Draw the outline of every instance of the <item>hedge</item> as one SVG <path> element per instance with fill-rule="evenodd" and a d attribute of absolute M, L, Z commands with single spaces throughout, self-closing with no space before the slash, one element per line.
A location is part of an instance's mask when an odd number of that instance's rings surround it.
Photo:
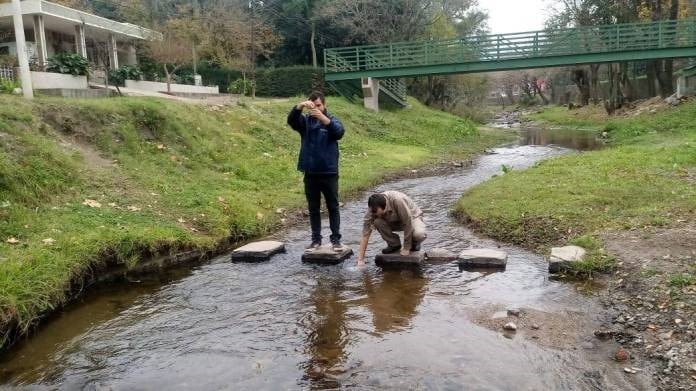
<path fill-rule="evenodd" d="M 289 97 L 299 95 L 305 95 L 314 90 L 325 90 L 324 85 L 323 72 L 321 68 L 314 68 L 311 66 L 292 66 L 267 69 L 257 71 L 256 82 L 256 95 L 270 97 Z"/>

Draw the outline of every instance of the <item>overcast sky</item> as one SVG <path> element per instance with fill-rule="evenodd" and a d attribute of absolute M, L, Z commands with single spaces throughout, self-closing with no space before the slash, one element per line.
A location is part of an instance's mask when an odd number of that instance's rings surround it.
<path fill-rule="evenodd" d="M 547 15 L 546 9 L 553 0 L 479 0 L 479 8 L 488 11 L 489 17 L 488 23 L 491 33 L 496 34 L 501 33 L 522 32 L 542 29 Z"/>

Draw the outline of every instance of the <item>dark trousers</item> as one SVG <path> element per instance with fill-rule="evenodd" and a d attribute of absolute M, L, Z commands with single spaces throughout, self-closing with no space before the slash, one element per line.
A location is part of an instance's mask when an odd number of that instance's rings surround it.
<path fill-rule="evenodd" d="M 319 175 L 305 174 L 304 178 L 305 194 L 307 199 L 313 242 L 321 241 L 322 237 L 321 232 L 321 217 L 320 213 L 321 201 L 321 196 L 323 193 L 329 215 L 329 219 L 331 232 L 330 241 L 338 241 L 341 239 L 340 230 L 340 217 L 338 195 L 338 175 Z"/>

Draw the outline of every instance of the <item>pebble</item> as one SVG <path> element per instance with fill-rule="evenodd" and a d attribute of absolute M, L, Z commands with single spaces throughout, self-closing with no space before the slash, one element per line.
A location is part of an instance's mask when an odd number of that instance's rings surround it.
<path fill-rule="evenodd" d="M 534 330 L 536 330 L 540 329 L 540 326 L 538 324 L 534 324 L 530 327 Z"/>
<path fill-rule="evenodd" d="M 507 323 L 503 326 L 503 329 L 511 331 L 516 331 L 517 329 L 517 327 L 515 323 L 511 322 Z"/>
<path fill-rule="evenodd" d="M 581 344 L 581 347 L 585 349 L 590 350 L 595 348 L 594 344 L 592 342 L 586 341 Z"/>
<path fill-rule="evenodd" d="M 628 352 L 624 349 L 623 348 L 619 348 L 614 357 L 616 361 L 622 362 L 628 360 L 629 356 Z"/>

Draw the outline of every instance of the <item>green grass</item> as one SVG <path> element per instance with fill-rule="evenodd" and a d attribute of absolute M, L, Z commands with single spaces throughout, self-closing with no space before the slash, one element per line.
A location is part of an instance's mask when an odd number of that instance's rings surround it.
<path fill-rule="evenodd" d="M 582 235 L 592 235 L 606 229 L 629 229 L 650 226 L 671 226 L 678 220 L 693 220 L 696 215 L 696 125 L 696 103 L 689 103 L 676 108 L 652 114 L 643 114 L 636 117 L 607 119 L 595 108 L 570 111 L 563 108 L 552 108 L 535 115 L 535 119 L 566 126 L 589 128 L 608 132 L 609 146 L 601 150 L 563 156 L 543 162 L 525 171 L 511 171 L 465 193 L 454 209 L 456 213 L 485 235 L 542 251 L 553 245 L 564 244 Z M 605 268 L 607 262 L 598 262 L 598 268 Z"/>
<path fill-rule="evenodd" d="M 304 205 L 301 174 L 295 170 L 300 137 L 284 123 L 292 102 L 248 101 L 238 106 L 219 110 L 161 100 L 142 98 L 125 98 L 98 100 L 68 100 L 43 98 L 30 102 L 11 96 L 0 96 L 0 346 L 10 325 L 26 330 L 40 315 L 64 303 L 72 284 L 79 284 L 83 276 L 111 263 L 133 265 L 155 254 L 165 254 L 194 248 L 211 249 L 224 242 L 258 236 L 278 226 L 280 218 L 275 212 L 276 208 L 297 209 Z M 463 158 L 503 141 L 501 133 L 479 132 L 471 121 L 429 109 L 412 100 L 410 109 L 373 113 L 340 99 L 330 99 L 327 107 L 344 121 L 347 131 L 341 143 L 341 189 L 344 196 L 371 185 L 390 173 L 434 160 L 446 154 Z M 83 204 L 88 199 L 102 204 L 98 209 Z"/>
<path fill-rule="evenodd" d="M 668 280 L 668 286 L 673 287 L 680 289 L 692 285 L 696 285 L 696 277 L 688 273 L 681 273 L 675 274 L 670 276 Z"/>

